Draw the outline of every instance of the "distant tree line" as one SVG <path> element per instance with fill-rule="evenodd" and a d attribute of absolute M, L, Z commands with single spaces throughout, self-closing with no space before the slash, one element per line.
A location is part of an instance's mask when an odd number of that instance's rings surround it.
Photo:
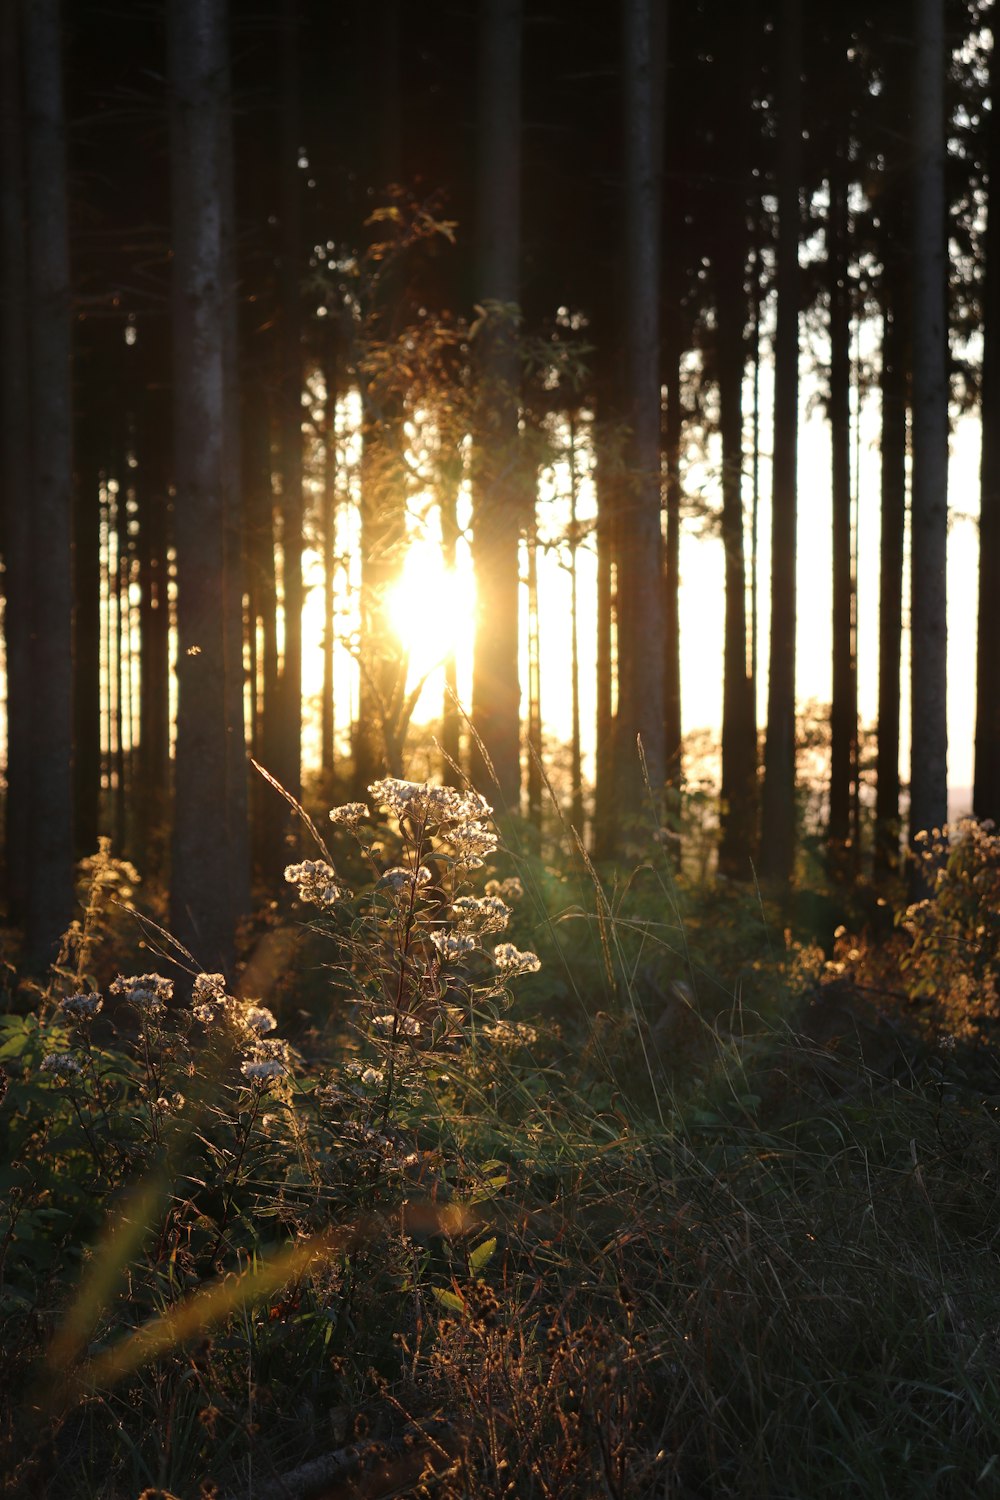
<path fill-rule="evenodd" d="M 719 864 L 730 876 L 789 881 L 796 843 L 797 446 L 802 372 L 821 386 L 831 439 L 833 623 L 829 844 L 842 869 L 858 860 L 860 784 L 853 409 L 877 385 L 881 415 L 881 578 L 875 865 L 895 868 L 901 849 L 900 666 L 908 527 L 912 719 L 909 830 L 947 822 L 945 582 L 949 416 L 979 408 L 984 427 L 975 813 L 1000 816 L 1000 520 L 998 271 L 990 188 L 996 148 L 994 6 L 975 0 L 873 0 L 869 4 L 624 0 L 582 9 L 566 0 L 322 5 L 316 0 L 173 0 L 129 6 L 2 0 L 2 535 L 8 733 L 4 857 L 7 909 L 36 965 L 46 963 L 73 911 L 73 865 L 105 832 L 144 869 L 169 875 L 172 929 L 207 968 L 230 968 L 237 920 L 250 910 L 252 873 L 279 869 L 289 830 L 286 806 L 248 767 L 248 751 L 295 797 L 301 796 L 303 550 L 314 544 L 324 568 L 323 771 L 361 787 L 381 771 L 399 772 L 409 712 L 404 659 L 388 638 L 383 602 L 403 560 L 416 423 L 449 561 L 459 541 L 459 488 L 472 487 L 471 547 L 478 595 L 469 733 L 451 693 L 442 709 L 443 775 L 459 764 L 505 813 L 540 813 L 538 672 L 519 680 L 521 549 L 527 543 L 531 636 L 538 469 L 557 416 L 568 426 L 571 481 L 583 442 L 594 455 L 597 620 L 572 623 L 597 632 L 596 784 L 588 831 L 595 854 L 608 857 L 646 800 L 682 783 L 678 546 L 691 444 L 719 443 L 725 576 Z M 338 765 L 333 732 L 338 406 L 350 392 L 357 398 L 360 704 L 348 763 Z M 772 531 L 766 726 L 758 736 L 757 542 L 763 454 L 770 454 Z M 583 831 L 578 658 L 573 650 L 572 820 Z M 851 353 L 861 323 L 880 328 L 878 357 L 867 366 Z M 762 431 L 759 374 L 773 364 L 773 432 Z M 306 468 L 323 454 L 316 499 Z M 574 508 L 571 559 L 585 538 Z"/>

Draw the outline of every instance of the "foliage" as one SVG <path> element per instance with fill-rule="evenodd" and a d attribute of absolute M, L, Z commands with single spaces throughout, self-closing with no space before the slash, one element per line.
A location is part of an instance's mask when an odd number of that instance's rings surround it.
<path fill-rule="evenodd" d="M 655 840 L 631 875 L 602 881 L 585 860 L 519 854 L 516 825 L 500 836 L 477 793 L 389 779 L 371 785 L 368 802 L 334 808 L 329 842 L 285 872 L 309 927 L 308 954 L 324 953 L 326 1001 L 286 1040 L 267 1007 L 202 974 L 185 1003 L 162 976 L 120 977 L 100 994 L 66 971 L 32 1013 L 2 1017 L 4 1168 L 0 1252 L 6 1495 L 309 1494 L 324 1474 L 330 1492 L 484 1497 L 683 1494 L 896 1495 L 958 1496 L 988 1482 L 999 1439 L 1000 1373 L 988 1331 L 1000 1318 L 994 1272 L 1000 1139 L 993 1099 L 943 1073 L 906 1017 L 927 1011 L 904 1000 L 892 1022 L 878 1010 L 872 945 L 842 933 L 832 956 L 782 939 L 777 912 L 732 887 L 696 885 Z M 990 830 L 967 828 L 889 946 L 896 982 L 948 1027 L 961 1000 L 984 1058 L 995 1041 L 981 1004 L 996 974 L 996 839 Z"/>

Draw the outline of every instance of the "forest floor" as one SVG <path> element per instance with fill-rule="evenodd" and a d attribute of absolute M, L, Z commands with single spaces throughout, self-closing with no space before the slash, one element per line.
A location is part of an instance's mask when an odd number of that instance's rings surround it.
<path fill-rule="evenodd" d="M 440 893 L 398 898 L 399 865 L 344 908 L 314 894 L 257 935 L 237 998 L 205 979 L 186 1002 L 133 975 L 152 964 L 124 913 L 105 902 L 121 884 L 112 862 L 97 862 L 83 939 L 43 992 L 10 985 L 0 1038 L 6 1097 L 0 1109 L 1 1494 L 5 1496 L 275 1500 L 389 1496 L 806 1500 L 822 1497 L 942 1497 L 1000 1493 L 1000 1054 L 995 982 L 1000 946 L 1000 844 L 970 831 L 944 863 L 932 897 L 871 933 L 799 934 L 757 892 L 678 878 L 653 844 L 627 879 L 499 850 L 466 883 L 480 903 L 486 876 L 513 910 L 495 961 L 505 983 L 483 978 L 485 945 L 458 942 L 490 907 L 461 907 L 447 947 Z"/>

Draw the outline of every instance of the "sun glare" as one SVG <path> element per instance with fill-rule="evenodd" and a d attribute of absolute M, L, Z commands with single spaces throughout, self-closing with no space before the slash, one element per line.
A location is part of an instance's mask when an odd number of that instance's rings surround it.
<path fill-rule="evenodd" d="M 475 586 L 471 567 L 450 570 L 445 566 L 439 546 L 430 540 L 417 539 L 407 553 L 401 577 L 388 594 L 387 607 L 390 625 L 409 656 L 411 684 L 436 671 L 452 653 L 462 656 L 473 634 L 475 605 Z"/>

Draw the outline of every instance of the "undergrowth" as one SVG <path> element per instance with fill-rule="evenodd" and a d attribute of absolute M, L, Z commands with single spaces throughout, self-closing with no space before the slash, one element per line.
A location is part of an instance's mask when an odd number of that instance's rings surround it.
<path fill-rule="evenodd" d="M 91 871 L 91 896 L 46 990 L 0 1018 L 4 1146 L 0 1219 L 2 1494 L 107 1499 L 313 1496 L 570 1497 L 942 1497 L 994 1493 L 1000 1476 L 1000 1140 L 995 1040 L 998 839 L 970 826 L 932 858 L 932 895 L 902 913 L 888 943 L 840 931 L 831 949 L 795 941 L 759 894 L 704 888 L 673 872 L 669 844 L 655 841 L 627 879 L 601 878 L 577 846 L 555 867 L 525 852 L 477 794 L 386 779 L 370 788 L 370 802 L 334 809 L 328 837 L 285 875 L 297 902 L 299 968 L 283 978 L 284 1006 L 206 973 L 175 991 L 170 974 L 112 975 L 102 896 L 126 878 L 103 857 Z"/>

